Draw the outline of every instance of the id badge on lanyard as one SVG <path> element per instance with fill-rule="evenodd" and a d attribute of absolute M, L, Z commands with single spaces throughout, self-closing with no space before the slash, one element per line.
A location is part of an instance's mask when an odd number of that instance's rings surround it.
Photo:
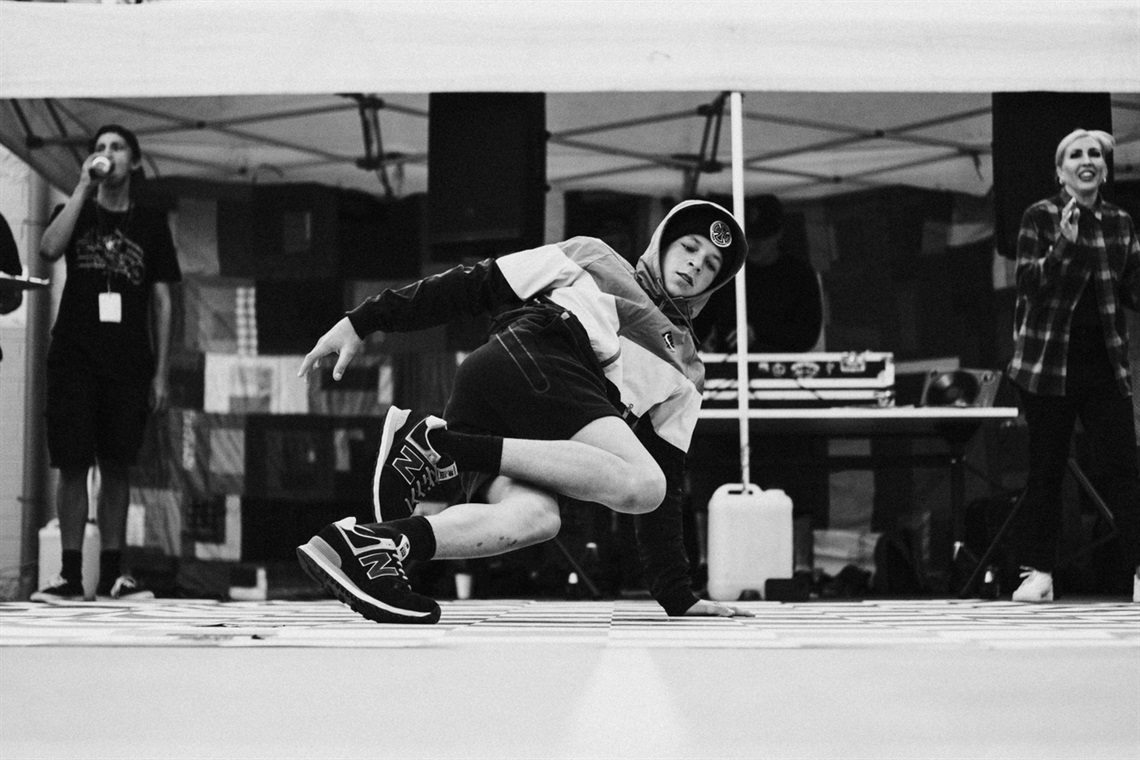
<path fill-rule="evenodd" d="M 122 323 L 122 302 L 120 293 L 111 290 L 111 274 L 108 268 L 107 279 L 107 291 L 99 293 L 99 319 L 101 323 Z M 104 243 L 108 252 L 112 252 L 116 247 L 116 243 L 122 244 L 122 233 L 116 230 L 114 238 L 110 237 L 105 238 Z"/>
<path fill-rule="evenodd" d="M 121 293 L 111 291 L 99 293 L 99 318 L 101 323 L 121 323 L 122 317 L 122 308 Z"/>

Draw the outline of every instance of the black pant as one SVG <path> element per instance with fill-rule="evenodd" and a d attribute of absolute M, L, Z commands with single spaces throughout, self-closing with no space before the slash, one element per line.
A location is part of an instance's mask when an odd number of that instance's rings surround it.
<path fill-rule="evenodd" d="M 1131 569 L 1140 564 L 1140 479 L 1137 462 L 1137 444 L 1131 397 L 1122 396 L 1112 377 L 1101 374 L 1097 381 L 1071 383 L 1066 396 L 1042 396 L 1019 389 L 1022 407 L 1027 422 L 1029 445 L 1029 468 L 1027 489 L 1015 540 L 1019 564 L 1050 573 L 1055 567 L 1062 520 L 1061 485 L 1066 472 L 1071 439 L 1077 417 L 1082 421 L 1093 464 L 1090 479 L 1114 515 L 1125 560 Z"/>

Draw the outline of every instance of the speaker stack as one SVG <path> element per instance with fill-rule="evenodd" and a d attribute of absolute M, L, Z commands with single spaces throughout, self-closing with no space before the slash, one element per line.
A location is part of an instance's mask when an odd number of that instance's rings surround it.
<path fill-rule="evenodd" d="M 544 93 L 433 93 L 429 99 L 428 170 L 428 239 L 432 261 L 453 262 L 482 258 L 542 245 L 545 228 L 546 156 L 545 97 Z"/>

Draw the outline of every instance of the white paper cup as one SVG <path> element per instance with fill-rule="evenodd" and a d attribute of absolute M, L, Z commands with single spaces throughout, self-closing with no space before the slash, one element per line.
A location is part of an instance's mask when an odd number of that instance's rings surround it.
<path fill-rule="evenodd" d="M 456 597 L 460 600 L 465 600 L 470 599 L 471 595 L 472 585 L 473 578 L 471 574 L 464 572 L 459 572 L 455 574 Z"/>

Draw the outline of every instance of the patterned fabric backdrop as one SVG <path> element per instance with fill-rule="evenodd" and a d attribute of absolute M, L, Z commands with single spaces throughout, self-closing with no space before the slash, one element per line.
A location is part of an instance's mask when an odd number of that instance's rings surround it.
<path fill-rule="evenodd" d="M 290 233 L 289 266 L 278 272 L 260 255 L 226 233 L 234 210 L 220 211 L 218 200 L 179 197 L 170 216 L 185 280 L 175 292 L 171 365 L 171 407 L 153 418 L 132 480 L 130 544 L 158 550 L 169 556 L 233 562 L 275 555 L 308 537 L 289 533 L 308 529 L 312 521 L 371 511 L 370 482 L 384 416 L 391 404 L 441 413 L 460 355 L 449 349 L 443 328 L 368 342 L 340 381 L 332 381 L 330 360 L 306 380 L 295 376 L 305 354 L 322 334 L 362 299 L 412 280 L 355 280 L 348 271 L 332 278 L 327 260 L 313 270 L 319 277 L 299 278 L 296 259 L 305 253 L 303 231 Z M 337 250 L 315 250 L 311 256 L 337 259 Z M 256 277 L 232 275 L 251 271 L 251 261 L 258 264 Z M 329 236 L 315 235 L 318 244 Z"/>

